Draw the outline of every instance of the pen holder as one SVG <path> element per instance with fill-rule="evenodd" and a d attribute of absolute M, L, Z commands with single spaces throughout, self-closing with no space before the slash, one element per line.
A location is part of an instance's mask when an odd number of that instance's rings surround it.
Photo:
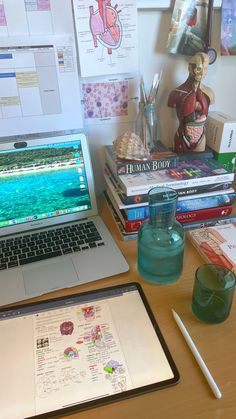
<path fill-rule="evenodd" d="M 149 103 L 145 105 L 146 128 L 146 145 L 150 152 L 154 150 L 158 140 L 158 129 L 157 118 L 156 107 L 154 103 Z"/>
<path fill-rule="evenodd" d="M 139 110 L 137 118 L 135 124 L 135 133 L 140 137 L 145 148 L 149 150 L 150 152 L 154 150 L 158 140 L 158 129 L 157 116 L 156 107 L 154 103 L 149 103 L 145 104 L 141 102 L 139 104 Z"/>

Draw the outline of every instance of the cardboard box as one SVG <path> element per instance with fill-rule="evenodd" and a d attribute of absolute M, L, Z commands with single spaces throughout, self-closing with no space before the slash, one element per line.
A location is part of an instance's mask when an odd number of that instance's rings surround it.
<path fill-rule="evenodd" d="M 230 172 L 234 172 L 235 171 L 236 161 L 236 152 L 230 153 L 218 153 L 214 151 L 213 150 L 215 160 L 216 160 L 223 165 L 226 169 L 232 171 Z"/>
<path fill-rule="evenodd" d="M 215 111 L 209 113 L 207 120 L 206 131 L 206 141 L 208 146 L 218 153 L 227 153 L 236 152 L 236 120 L 228 115 L 220 112 Z"/>

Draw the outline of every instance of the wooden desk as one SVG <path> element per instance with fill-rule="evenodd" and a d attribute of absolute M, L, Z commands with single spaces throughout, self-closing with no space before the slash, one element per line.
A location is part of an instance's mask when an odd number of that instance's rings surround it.
<path fill-rule="evenodd" d="M 236 415 L 236 301 L 234 301 L 230 317 L 223 323 L 216 325 L 209 325 L 202 323 L 194 317 L 191 311 L 191 298 L 195 269 L 204 262 L 191 244 L 186 243 L 184 268 L 182 276 L 175 284 L 163 286 L 156 286 L 144 281 L 137 272 L 136 263 L 136 241 L 125 242 L 121 240 L 112 218 L 105 204 L 103 204 L 100 212 L 106 223 L 116 239 L 130 266 L 130 272 L 67 290 L 61 290 L 33 300 L 43 300 L 47 298 L 61 296 L 127 282 L 138 281 L 142 286 L 180 373 L 180 382 L 175 386 L 163 390 L 150 393 L 94 409 L 89 410 L 65 417 L 83 419 L 218 419 L 235 419 Z M 172 316 L 171 310 L 172 306 L 183 320 L 222 393 L 222 399 L 218 400 L 214 396 L 178 328 Z"/>

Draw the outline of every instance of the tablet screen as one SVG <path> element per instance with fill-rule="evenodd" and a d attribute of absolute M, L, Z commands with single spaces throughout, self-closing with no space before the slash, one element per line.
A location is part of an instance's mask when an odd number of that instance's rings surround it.
<path fill-rule="evenodd" d="M 30 417 L 49 417 L 95 406 L 171 385 L 178 382 L 179 374 L 139 283 L 131 283 L 32 304 L 23 305 L 7 310 L 0 310 L 0 333 L 2 344 L 0 348 L 1 376 L 0 392 L 1 396 L 0 411 L 4 418 L 15 419 Z"/>

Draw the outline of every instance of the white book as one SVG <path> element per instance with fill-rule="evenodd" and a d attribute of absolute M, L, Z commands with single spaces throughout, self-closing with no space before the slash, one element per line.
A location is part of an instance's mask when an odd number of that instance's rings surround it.
<path fill-rule="evenodd" d="M 234 178 L 234 174 L 225 169 L 223 166 L 213 159 L 206 159 L 204 160 L 196 160 L 182 161 L 179 163 L 177 168 L 168 170 L 163 170 L 156 172 L 151 172 L 128 175 L 118 176 L 119 183 L 124 193 L 128 196 L 147 194 L 151 188 L 158 186 L 165 187 L 170 187 L 175 189 L 190 188 L 202 185 L 211 185 L 217 183 L 226 183 L 233 182 Z"/>
<path fill-rule="evenodd" d="M 197 250 L 204 260 L 208 263 L 216 263 L 224 266 L 231 270 L 236 274 L 236 225 L 232 223 L 224 225 L 218 225 L 210 227 L 202 228 L 187 232 L 188 237 Z"/>
<path fill-rule="evenodd" d="M 108 175 L 104 174 L 104 177 L 108 187 L 115 201 L 118 208 L 121 209 L 125 209 L 143 207 L 148 205 L 148 201 L 135 204 L 131 204 L 127 205 L 123 203 L 120 197 L 110 179 Z M 233 188 L 228 188 L 230 189 L 217 190 L 212 192 L 208 192 L 183 196 L 178 196 L 178 201 L 186 201 L 193 200 L 201 198 L 207 198 L 221 195 L 225 195 L 234 194 L 235 192 Z"/>

